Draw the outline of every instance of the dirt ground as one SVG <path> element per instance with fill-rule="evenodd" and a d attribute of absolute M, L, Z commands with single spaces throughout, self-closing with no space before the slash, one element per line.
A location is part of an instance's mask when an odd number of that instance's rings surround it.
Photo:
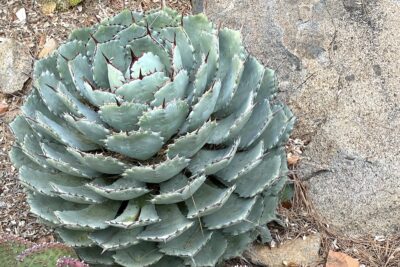
<path fill-rule="evenodd" d="M 160 6 L 160 0 L 145 0 L 141 1 L 125 0 L 87 0 L 81 5 L 64 12 L 57 12 L 47 15 L 43 14 L 41 7 L 36 0 L 0 0 L 0 37 L 11 37 L 22 43 L 28 47 L 32 58 L 36 59 L 47 39 L 52 38 L 60 43 L 65 40 L 72 28 L 89 26 L 126 8 L 134 10 L 151 8 Z M 344 252 L 360 260 L 365 266 L 388 267 L 400 266 L 400 237 L 396 236 L 383 238 L 369 237 L 354 239 L 342 236 L 334 231 L 315 211 L 307 195 L 307 189 L 299 180 L 296 175 L 296 166 L 297 160 L 291 162 L 291 178 L 294 182 L 296 191 L 294 201 L 288 205 L 284 205 L 279 209 L 287 228 L 274 228 L 273 236 L 278 244 L 290 239 L 317 232 L 321 234 L 323 242 L 320 253 L 325 257 L 329 249 Z M 7 154 L 14 141 L 8 125 L 19 111 L 20 106 L 29 90 L 29 85 L 23 90 L 13 95 L 0 95 L 0 103 L 8 104 L 8 111 L 0 116 L 0 231 L 20 236 L 32 241 L 53 241 L 54 237 L 50 229 L 36 222 L 36 218 L 29 214 L 29 208 L 25 200 L 25 195 L 22 188 L 17 181 L 17 174 L 15 169 L 11 164 Z M 168 6 L 173 7 L 186 14 L 190 12 L 190 0 L 171 0 L 166 2 Z M 301 152 L 304 148 L 304 144 L 300 141 L 291 141 L 288 145 L 288 151 L 292 156 L 301 157 Z M 26 16 L 26 23 L 19 23 L 15 13 L 22 8 L 25 8 Z M 229 266 L 254 266 L 242 259 L 229 262 Z"/>

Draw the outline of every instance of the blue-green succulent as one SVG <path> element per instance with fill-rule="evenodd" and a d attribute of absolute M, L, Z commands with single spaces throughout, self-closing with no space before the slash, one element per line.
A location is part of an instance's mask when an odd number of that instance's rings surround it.
<path fill-rule="evenodd" d="M 26 187 L 31 211 L 44 222 L 54 227 L 62 240 L 74 248 L 85 262 L 110 266 L 213 266 L 224 260 L 240 255 L 250 243 L 257 239 L 268 242 L 270 235 L 266 224 L 277 219 L 276 209 L 280 191 L 286 182 L 287 168 L 284 146 L 296 120 L 287 107 L 276 99 L 276 82 L 274 71 L 265 67 L 244 49 L 240 32 L 224 28 L 218 29 L 202 14 L 182 16 L 173 10 L 167 8 L 143 13 L 125 11 L 92 27 L 73 30 L 68 40 L 49 57 L 35 63 L 33 88 L 22 108 L 22 113 L 11 125 L 17 142 L 9 155 L 19 171 L 19 180 Z"/>

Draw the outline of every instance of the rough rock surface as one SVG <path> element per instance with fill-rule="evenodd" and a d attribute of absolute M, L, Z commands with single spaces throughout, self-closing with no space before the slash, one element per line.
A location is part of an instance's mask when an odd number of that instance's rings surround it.
<path fill-rule="evenodd" d="M 23 89 L 23 86 L 29 77 L 32 69 L 32 58 L 27 48 L 21 44 L 17 43 L 15 40 L 7 38 L 0 38 L 0 92 L 3 93 L 10 94 Z"/>
<path fill-rule="evenodd" d="M 317 266 L 321 261 L 319 254 L 320 244 L 320 238 L 318 234 L 306 237 L 305 239 L 299 239 L 291 240 L 283 244 L 279 247 L 271 249 L 262 245 L 255 245 L 246 252 L 246 256 L 251 262 L 259 265 L 271 267 L 294 266 Z"/>
<path fill-rule="evenodd" d="M 217 23 L 241 30 L 248 50 L 262 60 L 264 64 L 277 71 L 281 95 L 289 104 L 299 119 L 294 135 L 310 141 L 301 166 L 301 178 L 309 180 L 312 197 L 317 208 L 335 227 L 349 234 L 378 233 L 396 232 L 400 227 L 400 54 L 397 50 L 400 46 L 400 2 L 393 0 L 372 1 L 328 0 L 208 0 L 206 13 Z"/>

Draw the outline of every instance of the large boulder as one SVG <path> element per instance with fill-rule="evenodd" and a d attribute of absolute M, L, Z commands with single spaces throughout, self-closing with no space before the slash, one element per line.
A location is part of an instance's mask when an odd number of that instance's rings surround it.
<path fill-rule="evenodd" d="M 25 83 L 29 78 L 31 73 L 33 60 L 31 56 L 27 47 L 19 43 L 13 39 L 7 38 L 0 38 L 0 93 L 11 94 L 22 89 Z"/>
<path fill-rule="evenodd" d="M 374 1 L 296 0 L 209 0 L 205 11 L 215 23 L 241 30 L 248 50 L 262 60 L 264 64 L 276 70 L 282 97 L 288 102 L 298 118 L 295 136 L 308 140 L 309 144 L 300 168 L 302 178 L 309 181 L 312 199 L 318 210 L 336 228 L 348 234 L 387 233 L 397 231 L 400 225 L 400 54 L 398 50 L 400 46 L 400 2 L 390 0 Z"/>

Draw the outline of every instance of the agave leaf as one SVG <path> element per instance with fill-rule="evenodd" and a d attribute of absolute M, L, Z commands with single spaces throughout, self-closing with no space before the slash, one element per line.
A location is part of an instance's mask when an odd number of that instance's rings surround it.
<path fill-rule="evenodd" d="M 280 171 L 280 175 L 269 184 L 267 186 L 264 190 L 264 194 L 272 195 L 273 196 L 279 196 L 280 193 L 283 189 L 287 181 L 288 177 L 287 178 L 288 172 L 287 161 L 286 157 L 282 156 L 281 158 Z"/>
<path fill-rule="evenodd" d="M 125 84 L 119 88 L 115 91 L 116 95 L 120 96 L 126 101 L 133 101 L 145 104 L 153 100 L 155 92 L 164 85 L 169 78 L 165 76 L 164 72 L 156 72 L 147 76 L 143 77 L 143 79 L 135 79 Z"/>
<path fill-rule="evenodd" d="M 260 239 L 261 237 L 261 243 L 266 244 L 266 243 L 270 243 L 273 239 L 272 240 L 272 236 L 267 226 L 263 225 L 257 227 L 257 231 L 259 234 Z"/>
<path fill-rule="evenodd" d="M 61 198 L 71 202 L 82 204 L 98 204 L 103 203 L 107 199 L 97 194 L 83 185 L 79 186 L 69 186 L 61 185 L 51 182 L 50 181 L 50 185 L 53 189 L 55 195 Z"/>
<path fill-rule="evenodd" d="M 150 36 L 146 35 L 146 36 L 134 40 L 130 42 L 127 46 L 127 48 L 132 50 L 132 52 L 136 55 L 141 55 L 146 52 L 150 52 L 159 57 L 167 72 L 169 72 L 171 63 L 170 64 L 170 59 L 168 54 L 166 50 L 161 45 L 156 43 Z"/>
<path fill-rule="evenodd" d="M 124 131 L 138 130 L 139 126 L 137 124 L 142 113 L 149 108 L 147 105 L 139 103 L 129 102 L 125 102 L 121 104 L 113 103 L 100 106 L 100 110 L 99 112 L 102 120 L 106 123 L 112 127 L 117 130 Z"/>
<path fill-rule="evenodd" d="M 159 250 L 167 255 L 173 256 L 190 257 L 194 257 L 206 244 L 210 240 L 212 236 L 213 232 L 208 231 L 201 228 L 199 223 L 195 221 L 195 224 L 191 227 L 188 230 L 178 237 L 168 242 L 164 243 L 159 243 Z"/>
<path fill-rule="evenodd" d="M 117 101 L 121 102 L 123 100 L 113 94 L 114 93 L 98 90 L 97 91 L 93 84 L 88 82 L 89 81 L 85 81 L 83 84 L 83 88 L 84 88 L 81 92 L 86 99 L 93 105 L 97 107 L 110 103 L 114 103 Z"/>
<path fill-rule="evenodd" d="M 249 150 L 237 153 L 235 155 L 228 167 L 219 171 L 215 175 L 223 180 L 223 181 L 230 182 L 234 181 L 243 175 L 244 175 L 256 167 L 261 163 L 264 150 L 263 142 L 259 142 L 256 146 Z"/>
<path fill-rule="evenodd" d="M 48 144 L 40 143 L 43 153 L 47 159 L 48 164 L 57 169 L 67 174 L 80 177 L 91 179 L 97 177 L 101 175 L 101 173 L 95 171 L 88 168 L 80 163 L 76 158 L 69 154 L 63 146 L 49 143 Z"/>
<path fill-rule="evenodd" d="M 128 248 L 122 250 L 118 250 L 113 257 L 116 263 L 120 264 L 126 267 L 144 267 L 149 266 L 159 261 L 163 256 L 163 254 L 159 252 L 157 248 L 155 243 L 147 242 L 142 242 L 141 244 L 132 246 Z"/>
<path fill-rule="evenodd" d="M 107 103 L 114 103 L 116 98 L 114 94 L 107 92 L 99 90 L 95 90 L 92 69 L 86 56 L 78 55 L 75 59 L 68 62 L 69 69 L 75 86 L 82 96 L 93 105 L 98 107 Z"/>
<path fill-rule="evenodd" d="M 241 78 L 240 82 L 233 98 L 230 102 L 228 106 L 221 112 L 224 114 L 229 114 L 236 111 L 240 109 L 240 108 L 246 100 L 249 94 L 249 91 L 253 92 L 255 95 L 261 84 L 263 76 L 264 71 L 264 67 L 253 57 L 249 56 L 246 61 L 244 65 L 244 69 Z"/>
<path fill-rule="evenodd" d="M 102 44 L 105 44 L 109 42 L 113 42 L 118 43 L 117 40 L 112 40 L 114 39 L 116 34 L 121 31 L 124 27 L 119 25 L 99 25 L 95 30 L 95 31 L 90 37 L 86 45 L 87 51 L 87 56 L 91 57 L 92 59 L 95 55 L 95 52 L 99 50 L 99 46 Z"/>
<path fill-rule="evenodd" d="M 34 66 L 33 75 L 34 79 L 36 79 L 44 72 L 48 71 L 53 72 L 57 67 L 57 62 L 58 52 L 56 51 L 49 56 L 45 58 L 35 61 Z M 59 78 L 58 73 L 55 73 L 57 79 Z"/>
<path fill-rule="evenodd" d="M 278 104 L 272 107 L 272 117 L 269 122 L 264 131 L 257 140 L 262 140 L 267 143 L 265 143 L 265 150 L 271 149 L 279 144 L 281 138 L 286 131 L 286 127 L 293 127 L 294 120 L 293 117 L 287 117 L 283 105 Z"/>
<path fill-rule="evenodd" d="M 185 218 L 180 211 L 177 205 L 173 204 L 168 205 L 162 205 L 156 206 L 157 212 L 161 219 L 161 222 L 150 225 L 146 227 L 144 231 L 140 233 L 136 238 L 146 241 L 167 242 L 177 237 L 183 233 L 193 225 L 193 222 Z"/>
<path fill-rule="evenodd" d="M 32 126 L 32 122 L 35 118 L 38 111 L 52 119 L 56 120 L 59 118 L 51 112 L 49 110 L 43 102 L 38 91 L 34 88 L 33 88 L 31 93 L 27 98 L 24 104 L 21 108 L 22 111 L 26 118 L 30 120 L 26 121 Z"/>
<path fill-rule="evenodd" d="M 186 133 L 186 134 L 176 139 L 173 144 L 168 145 L 167 153 L 168 157 L 172 158 L 178 155 L 182 157 L 186 157 L 189 158 L 196 154 L 204 145 L 208 140 L 210 134 L 214 129 L 217 123 L 209 121 L 202 125 L 199 129 L 190 133 Z"/>
<path fill-rule="evenodd" d="M 164 256 L 161 260 L 156 263 L 151 265 L 153 267 L 163 267 L 167 266 L 180 267 L 185 267 L 185 266 L 182 260 L 179 258 L 178 257 Z"/>
<path fill-rule="evenodd" d="M 121 86 L 125 83 L 125 78 L 123 72 L 114 66 L 110 63 L 107 63 L 107 66 L 108 80 L 111 91 L 115 91 L 116 89 L 117 88 Z"/>
<path fill-rule="evenodd" d="M 95 264 L 99 264 L 101 266 L 111 266 L 115 263 L 114 262 L 112 258 L 114 256 L 115 252 L 111 251 L 108 251 L 104 252 L 101 248 L 97 247 L 91 247 L 87 248 L 78 248 L 76 249 L 77 253 L 82 260 L 87 263 L 93 264 L 95 267 Z"/>
<path fill-rule="evenodd" d="M 231 67 L 235 62 L 235 57 L 238 58 L 243 59 L 246 53 L 243 48 L 241 32 L 225 28 L 218 31 L 219 44 L 220 58 L 220 62 L 218 72 L 218 76 L 223 80 L 231 68 Z"/>
<path fill-rule="evenodd" d="M 115 38 L 119 40 L 121 45 L 125 46 L 127 44 L 131 41 L 135 39 L 137 39 L 143 37 L 147 35 L 147 29 L 134 23 L 135 24 L 131 24 L 128 28 L 122 30 L 115 35 Z"/>
<path fill-rule="evenodd" d="M 252 114 L 250 118 L 242 129 L 240 134 L 241 140 L 240 145 L 240 149 L 247 148 L 253 144 L 257 139 L 265 130 L 273 116 L 272 115 L 271 107 L 268 100 L 264 100 L 257 103 Z"/>
<path fill-rule="evenodd" d="M 82 134 L 88 139 L 94 143 L 101 145 L 105 144 L 103 140 L 112 132 L 106 128 L 102 125 L 88 120 L 83 118 L 79 119 L 75 118 L 68 114 L 65 114 L 63 117 L 68 123 Z"/>
<path fill-rule="evenodd" d="M 91 247 L 95 245 L 95 242 L 90 239 L 89 238 L 89 232 L 86 231 L 72 230 L 64 228 L 57 229 L 57 233 L 61 238 L 66 245 L 73 247 Z"/>
<path fill-rule="evenodd" d="M 152 106 L 159 106 L 163 104 L 163 102 L 169 103 L 175 99 L 181 99 L 184 97 L 185 93 L 187 87 L 189 82 L 189 78 L 188 74 L 186 70 L 182 70 L 175 76 L 173 81 L 167 83 L 157 91 L 154 95 L 154 99 L 151 103 Z"/>
<path fill-rule="evenodd" d="M 113 219 L 120 205 L 119 202 L 112 201 L 108 201 L 100 204 L 92 204 L 87 207 L 80 210 L 64 211 L 55 211 L 54 213 L 59 221 L 63 224 L 63 226 L 69 229 L 86 230 L 93 230 L 104 229 L 110 226 L 105 222 L 112 219 Z"/>
<path fill-rule="evenodd" d="M 179 22 L 178 17 L 177 15 L 170 16 L 173 15 L 168 13 L 164 10 L 158 10 L 154 12 L 146 15 L 142 21 L 138 22 L 139 24 L 140 25 L 147 26 L 152 29 L 156 31 L 158 31 L 163 28 L 165 27 L 172 26 L 177 26 Z"/>
<path fill-rule="evenodd" d="M 72 40 L 72 41 L 65 43 L 60 46 L 58 50 L 59 54 L 57 58 L 57 70 L 59 74 L 60 72 L 60 76 L 65 84 L 72 84 L 73 82 L 71 75 L 69 71 L 68 62 L 69 60 L 73 60 L 77 55 L 86 53 L 86 45 L 85 47 L 86 42 L 83 42 L 79 40 Z"/>
<path fill-rule="evenodd" d="M 68 61 L 68 68 L 74 84 L 76 88 L 84 98 L 88 99 L 90 102 L 90 96 L 86 89 L 84 85 L 84 82 L 89 82 L 93 84 L 94 84 L 93 75 L 93 73 L 87 57 L 80 54 L 80 55 L 76 56 L 73 60 Z"/>
<path fill-rule="evenodd" d="M 135 237 L 143 230 L 143 227 L 137 227 L 139 228 L 129 229 L 113 228 L 95 231 L 88 237 L 92 240 L 98 245 L 104 249 L 104 251 L 109 250 L 118 250 L 132 246 L 137 244 L 141 241 Z"/>
<path fill-rule="evenodd" d="M 133 18 L 132 13 L 130 10 L 126 9 L 124 10 L 115 16 L 111 17 L 112 18 L 107 18 L 101 22 L 101 24 L 106 25 L 120 25 L 128 27 L 129 26 L 134 22 Z"/>
<path fill-rule="evenodd" d="M 212 267 L 216 265 L 227 247 L 227 241 L 222 234 L 216 231 L 213 234 L 210 241 L 201 249 L 199 253 L 192 258 L 188 259 L 185 263 L 194 266 L 208 266 Z"/>
<path fill-rule="evenodd" d="M 59 85 L 57 89 L 59 97 L 66 107 L 68 112 L 69 111 L 74 116 L 79 118 L 84 117 L 90 121 L 101 123 L 101 121 L 99 115 L 93 110 L 89 107 L 82 103 L 81 99 L 74 95 L 66 89 L 65 85 L 61 83 L 57 84 Z"/>
<path fill-rule="evenodd" d="M 192 87 L 191 86 L 190 91 L 188 94 L 188 98 L 192 104 L 196 103 L 196 102 L 201 95 L 203 95 L 204 91 L 206 90 L 207 82 L 207 64 L 205 61 L 205 56 L 204 56 L 201 64 L 197 70 Z"/>
<path fill-rule="evenodd" d="M 240 256 L 256 238 L 258 233 L 255 231 L 251 231 L 242 234 L 233 236 L 227 235 L 225 237 L 227 241 L 227 247 L 222 257 L 224 259 L 229 259 Z"/>
<path fill-rule="evenodd" d="M 235 192 L 239 194 L 242 197 L 253 197 L 263 191 L 267 187 L 280 177 L 281 158 L 285 158 L 283 149 L 276 149 L 271 151 L 263 158 L 261 163 L 256 167 L 244 175 L 239 178 L 236 183 L 237 186 Z"/>
<path fill-rule="evenodd" d="M 193 197 L 185 201 L 186 207 L 187 205 L 188 211 L 187 218 L 191 219 L 211 214 L 219 210 L 226 202 L 231 195 L 235 188 L 235 186 L 228 188 L 224 189 L 220 189 L 213 186 L 208 185 L 204 183 L 193 195 Z"/>
<path fill-rule="evenodd" d="M 183 69 L 182 57 L 181 56 L 179 48 L 175 45 L 174 45 L 172 49 L 172 61 L 173 73 L 178 72 Z"/>
<path fill-rule="evenodd" d="M 180 172 L 188 165 L 190 160 L 178 156 L 172 159 L 168 159 L 156 165 L 142 166 L 136 166 L 126 170 L 123 175 L 124 177 L 138 181 L 149 183 L 158 183 L 163 182 L 178 174 Z"/>
<path fill-rule="evenodd" d="M 101 154 L 94 154 L 82 152 L 71 148 L 67 148 L 68 152 L 72 154 L 80 163 L 89 167 L 89 168 L 102 173 L 111 174 L 119 174 L 123 173 L 127 165 L 122 162 L 118 159 L 110 156 L 105 156 Z"/>
<path fill-rule="evenodd" d="M 58 59 L 62 58 L 66 61 L 74 59 L 77 55 L 81 54 L 85 54 L 86 50 L 85 43 L 88 41 L 84 41 L 76 39 L 69 42 L 61 44 L 58 49 L 59 55 Z M 60 72 L 59 70 L 60 74 L 64 74 L 61 70 Z M 90 38 L 90 34 L 89 36 L 88 40 Z M 68 72 L 68 68 L 66 71 Z M 61 76 L 61 78 L 65 78 L 63 77 Z"/>
<path fill-rule="evenodd" d="M 280 133 L 279 137 L 279 141 L 277 145 L 282 145 L 286 144 L 293 129 L 296 121 L 296 117 L 293 114 L 288 107 L 289 106 L 284 105 L 283 108 L 285 115 L 287 118 L 287 120 L 284 126 L 284 127 Z"/>
<path fill-rule="evenodd" d="M 180 100 L 174 100 L 174 101 L 167 103 L 165 107 L 164 106 L 160 106 L 148 111 L 144 112 L 140 118 L 138 124 L 140 125 L 140 129 L 147 131 L 158 132 L 165 139 L 163 140 L 168 140 L 171 136 L 175 134 L 182 125 L 186 118 L 189 112 L 189 107 L 186 101 Z"/>
<path fill-rule="evenodd" d="M 154 198 L 149 201 L 154 204 L 171 204 L 180 202 L 185 200 L 191 197 L 199 188 L 203 184 L 206 179 L 206 175 L 191 177 L 190 181 L 186 176 L 182 174 L 178 174 L 178 175 L 165 182 L 160 184 L 160 194 L 153 197 Z"/>
<path fill-rule="evenodd" d="M 130 74 L 131 78 L 136 79 L 137 79 L 141 76 L 139 75 L 147 76 L 153 73 L 158 72 L 164 72 L 165 68 L 160 59 L 158 56 L 150 52 L 146 52 L 148 53 L 145 53 L 135 62 L 134 63 L 130 69 Z"/>
<path fill-rule="evenodd" d="M 209 119 L 210 115 L 212 114 L 220 91 L 221 85 L 221 81 L 216 81 L 212 88 L 200 97 L 197 103 L 193 106 L 188 118 L 186 122 L 181 131 L 182 132 L 192 131 L 196 129 Z"/>
<path fill-rule="evenodd" d="M 16 168 L 20 168 L 24 166 L 28 167 L 32 169 L 40 170 L 44 170 L 46 169 L 42 167 L 33 161 L 25 154 L 21 148 L 14 146 L 13 146 L 10 151 L 9 153 L 9 157 L 11 161 Z"/>
<path fill-rule="evenodd" d="M 226 74 L 223 76 L 221 90 L 214 109 L 214 112 L 217 112 L 216 115 L 220 114 L 225 115 L 220 111 L 226 108 L 233 98 L 235 94 L 239 84 L 240 80 L 244 67 L 244 61 L 237 55 L 235 55 L 232 60 L 232 64 L 230 64 Z M 224 116 L 219 116 L 222 117 Z"/>
<path fill-rule="evenodd" d="M 57 115 L 63 114 L 66 108 L 63 102 L 57 93 L 56 89 L 58 86 L 59 82 L 54 74 L 47 71 L 41 74 L 34 83 L 34 86 L 41 89 L 38 91 L 43 101 L 48 109 L 52 112 Z"/>
<path fill-rule="evenodd" d="M 186 70 L 192 70 L 194 63 L 194 49 L 185 31 L 180 27 L 167 27 L 160 30 L 161 39 L 162 38 L 167 40 L 173 43 L 175 42 L 180 55 L 182 64 L 182 68 Z"/>
<path fill-rule="evenodd" d="M 256 101 L 259 102 L 266 99 L 270 99 L 275 95 L 277 91 L 277 87 L 276 82 L 277 84 L 275 73 L 272 69 L 266 68 L 264 74 L 260 87 L 257 94 L 257 98 Z"/>
<path fill-rule="evenodd" d="M 79 149 L 83 151 L 88 151 L 93 150 L 98 148 L 98 145 L 93 143 L 86 138 L 79 132 L 72 128 L 67 126 L 66 122 L 57 122 L 49 118 L 40 112 L 36 112 L 36 125 L 46 133 L 61 143 Z"/>
<path fill-rule="evenodd" d="M 147 189 L 145 184 L 131 179 L 121 178 L 115 181 L 111 184 L 104 179 L 99 178 L 88 184 L 86 186 L 98 194 L 109 199 L 116 200 L 127 200 L 136 198 L 145 194 L 149 192 L 149 189 Z"/>
<path fill-rule="evenodd" d="M 188 16 L 183 18 L 183 25 L 184 29 L 189 37 L 191 41 L 195 51 L 199 52 L 195 54 L 195 58 L 197 62 L 201 62 L 202 57 L 205 56 L 207 57 L 208 66 L 207 68 L 208 78 L 207 85 L 209 85 L 215 75 L 217 67 L 217 61 L 219 48 L 218 45 L 218 40 L 217 35 L 213 34 L 215 31 L 212 27 L 212 23 L 208 21 L 206 16 L 202 14 L 199 14 L 194 16 Z"/>
<path fill-rule="evenodd" d="M 157 213 L 154 204 L 144 204 L 139 202 L 141 201 L 134 199 L 129 201 L 128 205 L 123 212 L 123 213 L 113 220 L 106 222 L 110 225 L 116 227 L 128 229 L 132 229 L 143 226 L 149 225 L 160 222 L 161 220 Z"/>
<path fill-rule="evenodd" d="M 146 131 L 133 131 L 126 133 L 119 133 L 108 136 L 106 140 L 105 139 L 106 146 L 109 150 L 120 153 L 127 156 L 140 160 L 144 160 L 148 159 L 154 155 L 160 150 L 164 143 L 164 139 L 158 133 Z"/>
<path fill-rule="evenodd" d="M 55 215 L 55 211 L 72 211 L 81 209 L 87 207 L 87 205 L 80 204 L 69 202 L 59 198 L 54 197 L 50 197 L 38 194 L 28 194 L 27 202 L 29 203 L 30 207 L 30 212 L 34 214 L 40 218 L 46 221 L 59 225 L 60 221 L 58 219 Z"/>
<path fill-rule="evenodd" d="M 246 219 L 250 213 L 256 201 L 256 198 L 248 199 L 241 198 L 233 194 L 232 194 L 227 201 L 218 211 L 206 216 L 202 217 L 202 221 L 204 222 L 206 227 L 211 230 L 225 228 L 239 223 Z"/>
<path fill-rule="evenodd" d="M 260 225 L 264 225 L 273 221 L 277 218 L 276 213 L 276 209 L 278 205 L 279 199 L 279 197 L 277 196 L 267 195 L 263 195 L 263 200 L 264 206 L 262 215 L 260 219 Z"/>
<path fill-rule="evenodd" d="M 82 41 L 83 43 L 87 43 L 90 39 L 91 38 L 91 34 L 95 31 L 95 28 L 89 27 L 83 28 L 81 28 L 73 30 L 69 35 L 68 40 L 71 41 Z"/>
<path fill-rule="evenodd" d="M 203 149 L 198 152 L 190 162 L 188 169 L 193 173 L 200 173 L 204 172 L 207 175 L 213 174 L 227 167 L 235 156 L 238 146 L 240 142 L 240 139 L 236 139 L 234 143 L 230 147 L 223 149 L 215 150 L 211 150 Z"/>
<path fill-rule="evenodd" d="M 52 170 L 54 170 L 52 165 L 45 159 L 47 158 L 43 156 L 43 152 L 39 144 L 39 142 L 37 136 L 33 135 L 26 135 L 22 144 L 22 151 L 28 158 L 41 167 L 45 169 Z"/>
<path fill-rule="evenodd" d="M 15 137 L 17 141 L 17 142 L 22 143 L 24 142 L 24 139 L 26 135 L 30 135 L 34 133 L 33 132 L 29 124 L 23 116 L 19 115 L 8 125 L 10 126 Z"/>
<path fill-rule="evenodd" d="M 232 235 L 237 235 L 242 234 L 255 229 L 259 224 L 259 221 L 262 215 L 263 209 L 264 208 L 263 201 L 262 197 L 256 197 L 257 201 L 256 202 L 253 206 L 252 209 L 247 218 L 246 218 L 241 222 L 237 224 L 227 227 L 223 229 L 223 232 Z"/>
<path fill-rule="evenodd" d="M 72 176 L 61 173 L 51 173 L 40 170 L 34 169 L 27 166 L 22 166 L 19 170 L 19 179 L 21 183 L 33 190 L 41 194 L 54 197 L 57 195 L 53 191 L 50 185 L 50 182 L 53 182 L 57 184 L 62 185 L 78 186 L 83 184 L 82 179 Z"/>
<path fill-rule="evenodd" d="M 253 98 L 253 94 L 251 91 L 248 96 L 246 101 L 238 111 L 221 120 L 217 121 L 217 125 L 209 139 L 209 143 L 214 144 L 228 143 L 235 139 L 239 135 L 241 130 L 249 120 L 253 110 L 254 106 Z"/>

